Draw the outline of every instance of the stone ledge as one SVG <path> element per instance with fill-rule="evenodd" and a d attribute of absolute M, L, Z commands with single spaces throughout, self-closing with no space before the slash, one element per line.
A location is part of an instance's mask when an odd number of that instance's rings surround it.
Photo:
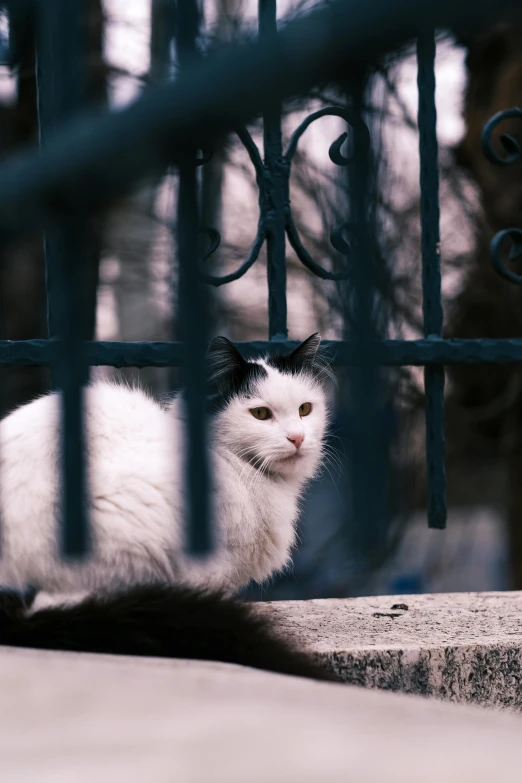
<path fill-rule="evenodd" d="M 274 617 L 283 634 L 314 653 L 348 682 L 366 687 L 432 696 L 453 701 L 522 711 L 522 592 L 471 593 L 313 600 L 259 604 L 259 610 Z"/>

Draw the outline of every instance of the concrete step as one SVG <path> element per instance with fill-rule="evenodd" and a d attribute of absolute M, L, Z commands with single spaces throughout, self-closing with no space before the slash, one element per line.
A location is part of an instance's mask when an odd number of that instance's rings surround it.
<path fill-rule="evenodd" d="M 0 778 L 7 783 L 441 783 L 489 783 L 493 780 L 517 783 L 522 779 L 522 717 L 420 698 L 341 685 L 323 684 L 221 664 L 0 649 Z"/>

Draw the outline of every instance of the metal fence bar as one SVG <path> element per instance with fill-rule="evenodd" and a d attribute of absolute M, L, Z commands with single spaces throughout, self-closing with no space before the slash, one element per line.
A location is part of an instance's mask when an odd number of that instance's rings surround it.
<path fill-rule="evenodd" d="M 199 261 L 199 214 L 196 157 L 197 149 L 189 146 L 185 151 L 185 160 L 179 168 L 179 180 L 177 222 L 179 273 L 178 314 L 183 347 L 182 362 L 184 373 L 184 402 L 186 406 L 187 418 L 185 433 L 185 471 L 188 501 L 187 518 L 188 549 L 191 554 L 204 555 L 212 550 L 209 460 L 208 454 L 207 389 L 205 358 L 208 341 L 206 286 L 202 281 Z M 197 0 L 185 0 L 178 7 L 176 42 L 178 59 L 181 69 L 191 66 L 197 60 L 196 43 L 199 26 L 199 14 Z"/>
<path fill-rule="evenodd" d="M 49 337 L 58 341 L 52 356 L 53 381 L 61 392 L 60 442 L 61 446 L 61 542 L 63 555 L 76 558 L 84 555 L 88 548 L 88 523 L 86 505 L 83 405 L 83 387 L 88 377 L 87 355 L 83 344 L 84 306 L 83 278 L 86 270 L 84 254 L 85 242 L 85 228 L 83 216 L 63 206 L 61 214 L 48 224 L 45 243 Z M 82 44 L 83 0 L 53 0 L 38 5 L 36 44 L 39 124 L 41 145 L 45 149 L 49 136 L 80 109 L 83 92 L 83 77 L 84 49 Z"/>
<path fill-rule="evenodd" d="M 264 155 L 264 196 L 266 200 L 264 207 L 264 216 L 267 241 L 267 258 L 269 335 L 270 339 L 284 340 L 288 335 L 287 323 L 286 272 L 286 251 L 285 212 L 288 201 L 288 163 L 283 158 L 281 120 L 281 103 L 276 98 L 269 102 L 263 113 Z M 276 0 L 259 0 L 259 39 L 268 46 L 277 47 L 277 15 Z"/>
<path fill-rule="evenodd" d="M 352 99 L 354 111 L 361 121 L 351 130 L 352 138 L 351 153 L 347 169 L 348 202 L 349 210 L 347 221 L 352 249 L 350 259 L 350 292 L 351 308 L 346 308 L 345 325 L 346 338 L 351 338 L 359 359 L 350 374 L 344 397 L 344 407 L 350 411 L 350 424 L 346 439 L 350 454 L 350 481 L 348 491 L 352 499 L 352 520 L 348 519 L 348 529 L 353 528 L 353 519 L 357 522 L 359 554 L 370 561 L 379 549 L 387 529 L 389 502 L 383 456 L 387 459 L 387 452 L 383 450 L 384 430 L 382 426 L 380 369 L 375 356 L 376 334 L 375 310 L 376 303 L 375 272 L 375 255 L 372 243 L 371 177 L 371 151 L 367 143 L 367 130 L 363 128 L 363 113 L 366 78 L 361 73 L 347 89 Z"/>
<path fill-rule="evenodd" d="M 438 166 L 438 149 L 436 131 L 435 81 L 435 62 L 436 48 L 435 35 L 432 31 L 419 35 L 417 43 L 418 78 L 418 109 L 421 203 L 423 312 L 425 338 L 437 340 L 442 337 L 443 315 L 441 298 L 439 185 Z M 444 415 L 444 387 L 445 373 L 443 365 L 425 368 L 425 390 L 427 511 L 429 528 L 445 529 L 447 520 L 445 460 Z"/>
<path fill-rule="evenodd" d="M 371 348 L 376 363 L 387 366 L 416 366 L 501 364 L 522 363 L 522 338 L 507 339 L 458 339 L 434 341 L 430 340 L 378 340 Z M 183 364 L 183 345 L 179 342 L 99 342 L 86 342 L 85 346 L 87 362 L 89 366 L 136 367 L 177 367 Z M 57 347 L 55 342 L 35 339 L 23 341 L 0 341 L 0 367 L 17 366 L 44 366 L 52 364 Z M 352 342 L 326 341 L 322 343 L 336 366 L 355 366 L 361 361 L 359 347 Z M 235 343 L 245 355 L 260 356 L 282 348 L 290 351 L 297 347 L 298 342 L 289 340 L 276 344 L 266 341 Z"/>
<path fill-rule="evenodd" d="M 39 8 L 36 48 L 37 54 L 36 64 L 37 74 L 39 137 L 41 147 L 45 148 L 47 142 L 63 122 L 71 118 L 79 108 L 82 72 L 80 55 L 79 24 L 78 14 L 81 4 L 74 0 L 70 3 L 53 0 Z M 54 338 L 58 335 L 59 312 L 63 306 L 63 283 L 62 260 L 65 250 L 66 239 L 65 220 L 62 225 L 51 232 L 47 232 L 44 239 L 46 266 L 47 312 L 49 337 Z"/>

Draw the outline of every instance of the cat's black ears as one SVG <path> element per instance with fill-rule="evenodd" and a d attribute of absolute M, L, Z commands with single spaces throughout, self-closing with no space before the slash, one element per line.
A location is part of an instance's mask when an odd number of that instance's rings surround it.
<path fill-rule="evenodd" d="M 240 353 L 230 340 L 222 336 L 218 336 L 211 341 L 207 353 L 207 358 L 212 379 L 218 382 L 230 374 L 239 373 L 244 370 L 247 363 Z"/>
<path fill-rule="evenodd" d="M 211 341 L 208 350 L 208 359 L 214 375 L 221 375 L 223 372 L 240 369 L 247 363 L 232 342 L 223 336 L 218 336 Z M 321 337 L 319 333 L 314 333 L 304 341 L 285 358 L 297 364 L 302 364 L 313 363 L 316 358 L 321 341 Z"/>
<path fill-rule="evenodd" d="M 301 365 L 312 364 L 315 362 L 321 341 L 321 337 L 319 333 L 314 333 L 299 345 L 299 346 L 286 358 L 293 361 L 297 364 L 303 364 Z"/>
<path fill-rule="evenodd" d="M 314 333 L 289 354 L 269 357 L 267 363 L 283 373 L 298 374 L 303 372 L 318 376 L 322 374 L 321 370 L 323 363 L 319 357 L 318 352 L 321 341 L 320 333 Z"/>
<path fill-rule="evenodd" d="M 232 342 L 222 335 L 213 339 L 209 346 L 207 357 L 212 380 L 220 384 L 232 378 L 241 378 L 252 366 L 242 356 Z M 266 359 L 268 365 L 275 367 L 282 372 L 297 373 L 307 370 L 314 372 L 320 363 L 317 356 L 321 340 L 319 333 L 314 333 L 289 354 L 281 356 L 271 356 Z"/>

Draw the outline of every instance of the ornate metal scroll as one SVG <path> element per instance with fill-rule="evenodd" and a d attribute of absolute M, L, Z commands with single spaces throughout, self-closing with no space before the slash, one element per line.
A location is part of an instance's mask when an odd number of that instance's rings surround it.
<path fill-rule="evenodd" d="M 481 139 L 484 154 L 493 164 L 503 166 L 512 164 L 519 160 L 522 152 L 519 142 L 511 135 L 504 133 L 498 134 L 498 140 L 503 149 L 504 155 L 495 148 L 493 134 L 502 122 L 511 119 L 522 119 L 522 109 L 515 107 L 494 114 L 483 128 Z M 496 271 L 507 280 L 516 284 L 522 284 L 522 276 L 509 269 L 504 262 L 506 244 L 510 243 L 509 260 L 514 261 L 522 256 L 522 229 L 513 227 L 498 231 L 490 242 L 490 253 L 491 261 Z"/>

